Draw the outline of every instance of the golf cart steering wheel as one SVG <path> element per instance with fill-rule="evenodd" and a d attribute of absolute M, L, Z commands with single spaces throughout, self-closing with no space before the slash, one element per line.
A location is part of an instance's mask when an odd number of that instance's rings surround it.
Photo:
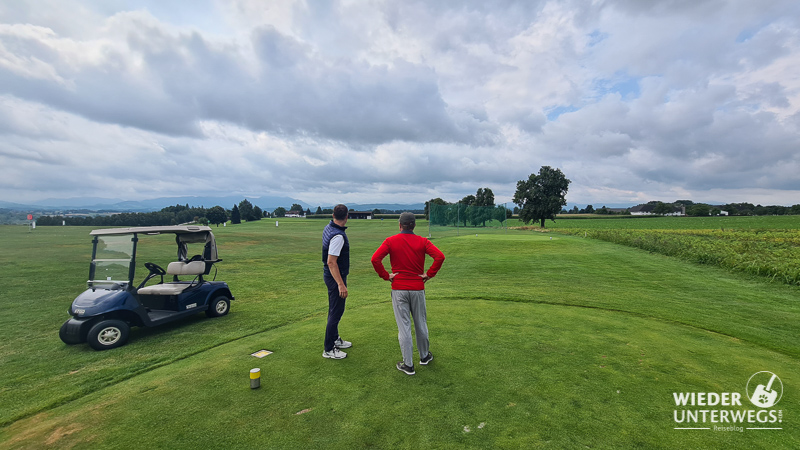
<path fill-rule="evenodd" d="M 166 274 L 166 271 L 161 267 L 154 263 L 150 262 L 146 262 L 144 265 L 150 272 L 150 273 L 158 276 L 162 276 Z"/>

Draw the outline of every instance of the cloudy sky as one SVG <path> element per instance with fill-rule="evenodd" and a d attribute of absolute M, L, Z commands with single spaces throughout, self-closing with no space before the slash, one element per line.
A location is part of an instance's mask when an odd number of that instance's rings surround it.
<path fill-rule="evenodd" d="M 0 200 L 15 202 L 84 196 L 133 200 L 182 195 L 286 195 L 311 203 L 414 203 L 437 197 L 454 202 L 481 187 L 491 187 L 498 201 L 510 201 L 517 183 L 544 165 L 560 168 L 572 182 L 566 199 L 573 204 L 634 204 L 650 200 L 800 204 L 800 2 L 793 0 L 585 0 L 578 1 L 252 0 L 133 1 L 113 0 L 0 0 Z"/>

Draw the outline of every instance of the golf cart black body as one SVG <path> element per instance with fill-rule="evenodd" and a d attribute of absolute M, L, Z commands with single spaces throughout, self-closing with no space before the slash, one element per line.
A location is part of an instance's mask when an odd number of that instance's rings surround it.
<path fill-rule="evenodd" d="M 98 351 L 125 345 L 131 326 L 152 327 L 175 321 L 201 311 L 212 317 L 227 315 L 233 298 L 226 282 L 205 279 L 218 261 L 215 239 L 210 228 L 205 226 L 161 226 L 92 230 L 93 250 L 87 289 L 74 300 L 69 310 L 72 317 L 62 325 L 59 335 L 63 342 L 71 345 L 85 342 Z M 143 263 L 149 273 L 138 286 L 134 285 L 137 246 L 140 236 L 150 236 L 174 233 L 178 249 L 176 261 L 169 263 L 166 270 L 151 262 Z M 189 244 L 200 244 L 203 252 L 188 258 Z M 154 278 L 159 281 L 147 285 Z M 172 277 L 165 281 L 164 275 Z"/>

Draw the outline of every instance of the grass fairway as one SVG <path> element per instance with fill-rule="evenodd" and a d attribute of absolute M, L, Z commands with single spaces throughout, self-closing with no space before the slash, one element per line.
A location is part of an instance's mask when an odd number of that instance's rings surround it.
<path fill-rule="evenodd" d="M 222 259 L 219 278 L 229 283 L 236 297 L 229 316 L 212 320 L 200 315 L 167 328 L 135 329 L 128 346 L 105 352 L 61 344 L 57 334 L 71 300 L 81 291 L 88 271 L 89 229 L 0 227 L 0 262 L 5 271 L 0 290 L 6 312 L 0 319 L 0 447 L 15 448 L 249 448 L 468 447 L 711 448 L 798 448 L 799 442 L 800 384 L 799 289 L 599 241 L 510 230 L 506 234 L 453 237 L 433 240 L 448 256 L 440 275 L 428 285 L 429 326 L 435 360 L 409 377 L 393 368 L 400 355 L 387 284 L 375 275 L 367 259 L 383 239 L 397 230 L 391 221 L 350 221 L 353 267 L 349 280 L 351 294 L 340 330 L 354 345 L 345 361 L 330 361 L 321 357 L 327 301 L 321 277 L 319 247 L 323 221 L 285 219 L 276 228 L 271 220 L 215 229 Z M 776 409 L 782 411 L 781 430 L 730 432 L 676 429 L 673 392 L 742 392 L 750 376 L 764 369 L 779 374 L 785 388 Z M 253 366 L 262 368 L 262 389 L 250 391 L 248 373 Z M 144 247 L 158 264 L 167 262 L 172 254 Z M 742 406 L 687 409 L 758 409 L 743 398 Z M 248 354 L 263 348 L 275 353 L 259 360 Z"/>

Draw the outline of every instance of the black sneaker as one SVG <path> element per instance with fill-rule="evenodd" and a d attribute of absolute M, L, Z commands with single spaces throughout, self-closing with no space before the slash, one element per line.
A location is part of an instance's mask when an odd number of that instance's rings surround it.
<path fill-rule="evenodd" d="M 401 361 L 396 364 L 397 369 L 407 374 L 407 375 L 411 375 L 415 374 L 414 367 L 412 366 L 410 367 L 404 364 L 405 363 Z"/>
<path fill-rule="evenodd" d="M 425 357 L 420 360 L 420 364 L 425 365 L 426 365 L 431 361 L 433 360 L 433 356 L 431 352 L 429 351 L 426 357 Z"/>

